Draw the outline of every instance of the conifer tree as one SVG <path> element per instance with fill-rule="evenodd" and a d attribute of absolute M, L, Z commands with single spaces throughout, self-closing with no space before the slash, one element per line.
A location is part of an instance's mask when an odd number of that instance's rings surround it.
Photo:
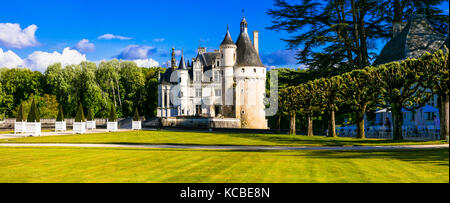
<path fill-rule="evenodd" d="M 16 120 L 18 122 L 20 122 L 25 121 L 25 117 L 24 113 L 23 104 L 21 104 L 17 113 Z"/>
<path fill-rule="evenodd" d="M 91 108 L 89 108 L 88 111 L 87 120 L 90 121 L 94 121 L 94 116 Z"/>
<path fill-rule="evenodd" d="M 59 109 L 56 121 L 60 122 L 64 121 L 64 116 L 62 106 L 60 103 L 58 109 L 59 107 Z"/>
<path fill-rule="evenodd" d="M 116 110 L 115 112 L 115 107 L 112 103 L 110 113 L 108 118 L 108 122 L 115 122 L 117 121 Z"/>
<path fill-rule="evenodd" d="M 27 120 L 29 122 L 40 122 L 40 118 L 39 111 L 36 105 L 35 100 L 34 98 L 33 101 L 32 101 L 30 109 Z"/>
<path fill-rule="evenodd" d="M 140 121 L 141 120 L 139 115 L 138 110 L 136 107 L 134 113 L 133 121 Z"/>
<path fill-rule="evenodd" d="M 75 119 L 75 122 L 85 122 L 85 118 L 82 105 L 80 101 L 79 105 Z"/>

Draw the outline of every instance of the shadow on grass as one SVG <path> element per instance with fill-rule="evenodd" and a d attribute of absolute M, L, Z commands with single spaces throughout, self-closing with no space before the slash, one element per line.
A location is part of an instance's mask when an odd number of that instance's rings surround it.
<path fill-rule="evenodd" d="M 449 162 L 449 148 L 438 148 L 440 149 L 435 149 L 393 150 L 384 150 L 364 151 L 366 150 L 358 151 L 322 151 L 318 150 L 314 151 L 309 151 L 308 153 L 292 154 L 284 154 L 279 156 L 297 156 L 310 158 L 325 159 L 370 159 L 374 158 L 383 159 L 396 159 L 404 161 L 411 162 L 433 164 L 443 166 L 448 166 Z"/>
<path fill-rule="evenodd" d="M 249 134 L 230 134 L 231 137 L 237 137 L 263 141 L 274 142 L 272 143 L 291 145 L 309 145 L 332 146 L 353 146 L 376 145 L 387 145 L 410 144 L 415 144 L 426 143 L 426 141 L 416 141 L 408 140 L 398 141 L 394 140 L 372 139 L 367 139 L 345 138 L 331 138 L 320 136 L 316 136 L 312 137 L 295 135 L 296 136 L 286 135 L 271 135 Z"/>

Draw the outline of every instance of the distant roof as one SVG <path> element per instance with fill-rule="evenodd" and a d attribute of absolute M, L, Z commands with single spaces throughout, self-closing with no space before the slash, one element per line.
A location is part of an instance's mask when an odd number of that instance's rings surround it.
<path fill-rule="evenodd" d="M 173 83 L 170 80 L 170 78 L 174 70 L 173 68 L 167 68 L 165 72 L 166 73 L 161 74 L 160 83 L 159 81 L 160 85 L 162 83 Z"/>
<path fill-rule="evenodd" d="M 409 58 L 417 58 L 421 56 L 426 52 L 432 53 L 440 49 L 444 45 L 445 36 L 435 31 L 423 15 L 419 15 L 415 14 L 411 19 L 402 31 L 395 37 L 388 42 L 383 49 L 373 64 L 375 66 L 395 61 L 403 60 Z"/>
<path fill-rule="evenodd" d="M 247 32 L 241 32 L 241 33 L 236 43 L 237 47 L 237 56 L 236 65 L 234 65 L 238 67 L 247 66 L 251 66 L 264 67 L 257 52 L 253 45 Z"/>

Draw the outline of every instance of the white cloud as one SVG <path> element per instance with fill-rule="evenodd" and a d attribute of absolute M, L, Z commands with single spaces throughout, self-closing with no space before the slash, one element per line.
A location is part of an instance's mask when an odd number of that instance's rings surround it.
<path fill-rule="evenodd" d="M 22 30 L 19 24 L 5 23 L 0 23 L 0 45 L 2 45 L 9 48 L 13 48 L 22 49 L 22 48 L 36 46 L 38 43 L 35 37 L 35 33 L 38 28 L 37 26 L 33 24 Z"/>
<path fill-rule="evenodd" d="M 149 68 L 154 67 L 158 67 L 159 65 L 160 64 L 156 61 L 150 58 L 148 59 L 144 59 L 134 60 L 134 62 L 138 65 L 136 66 Z"/>
<path fill-rule="evenodd" d="M 86 61 L 86 56 L 75 50 L 68 47 L 61 52 L 63 53 L 56 52 L 56 51 L 52 53 L 39 51 L 36 51 L 29 55 L 24 61 L 25 68 L 26 67 L 28 67 L 34 70 L 37 70 L 42 72 L 45 71 L 48 66 L 54 63 L 61 63 L 64 67 L 65 65 L 78 64 L 82 62 L 82 61 Z"/>
<path fill-rule="evenodd" d="M 89 40 L 85 39 L 83 39 L 77 43 L 75 47 L 75 49 L 76 49 L 81 52 L 83 53 L 92 52 L 95 50 L 95 46 L 94 44 L 89 42 Z"/>
<path fill-rule="evenodd" d="M 99 35 L 98 39 L 105 39 L 109 40 L 114 39 L 125 40 L 129 40 L 133 39 L 133 38 L 121 36 L 120 35 L 106 34 L 105 34 L 100 36 Z"/>
<path fill-rule="evenodd" d="M 161 42 L 165 41 L 165 38 L 156 38 L 152 40 L 155 42 Z"/>
<path fill-rule="evenodd" d="M 13 52 L 9 50 L 5 52 L 0 48 L 0 67 L 15 68 L 23 65 L 23 60 L 17 55 Z"/>
<path fill-rule="evenodd" d="M 130 60 L 145 59 L 149 58 L 149 56 L 157 53 L 157 49 L 153 47 L 148 46 L 134 45 L 129 45 L 116 57 L 119 59 Z"/>

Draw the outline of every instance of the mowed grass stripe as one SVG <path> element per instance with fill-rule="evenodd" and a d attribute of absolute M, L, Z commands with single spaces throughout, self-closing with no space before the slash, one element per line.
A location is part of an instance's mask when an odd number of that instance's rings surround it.
<path fill-rule="evenodd" d="M 264 182 L 275 183 L 284 182 L 288 183 L 319 182 L 449 182 L 448 149 L 410 150 L 376 151 L 257 151 L 250 152 L 246 151 L 183 150 L 177 149 L 139 149 L 87 148 L 19 147 L 0 147 L 0 182 L 167 182 L 210 183 L 218 182 L 259 183 Z"/>
<path fill-rule="evenodd" d="M 372 139 L 338 138 L 316 137 L 311 137 L 298 135 L 294 136 L 288 135 L 264 134 L 215 133 L 193 132 L 152 131 L 151 131 L 131 131 L 127 132 L 105 133 L 78 135 L 47 136 L 39 137 L 32 137 L 8 139 L 0 139 L 0 143 L 85 143 L 130 144 L 166 144 L 189 145 L 220 145 L 275 146 L 378 146 L 401 145 L 445 144 L 449 144 L 444 141 L 399 141 Z"/>

